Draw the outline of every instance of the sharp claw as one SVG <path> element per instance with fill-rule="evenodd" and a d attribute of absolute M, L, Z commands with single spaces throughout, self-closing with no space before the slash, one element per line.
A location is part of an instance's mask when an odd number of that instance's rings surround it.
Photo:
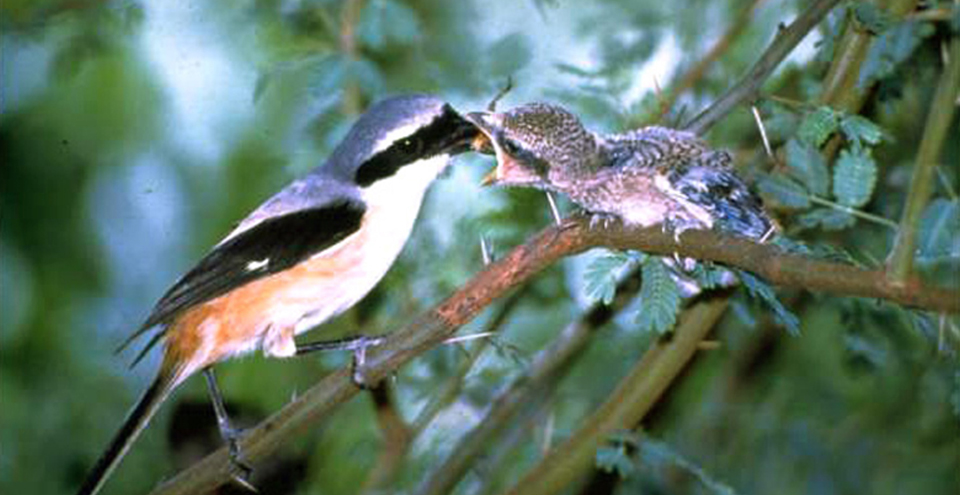
<path fill-rule="evenodd" d="M 364 369 L 366 362 L 366 351 L 368 347 L 379 345 L 383 343 L 385 339 L 381 337 L 361 337 L 358 341 L 353 353 L 352 380 L 356 386 L 362 389 L 366 389 L 370 388 Z"/>
<path fill-rule="evenodd" d="M 619 219 L 617 215 L 609 213 L 591 213 L 589 225 L 590 229 L 594 229 L 598 224 L 603 226 L 604 229 L 607 229 Z"/>
<path fill-rule="evenodd" d="M 249 481 L 253 471 L 252 467 L 243 460 L 242 452 L 239 444 L 240 432 L 231 428 L 221 431 L 227 440 L 229 455 L 229 468 L 231 479 L 240 486 L 254 493 L 258 492 L 255 486 Z"/>

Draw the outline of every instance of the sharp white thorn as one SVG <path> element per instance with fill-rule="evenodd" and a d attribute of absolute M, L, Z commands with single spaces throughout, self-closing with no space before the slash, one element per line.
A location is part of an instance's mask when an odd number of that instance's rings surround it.
<path fill-rule="evenodd" d="M 443 341 L 442 344 L 449 344 L 462 342 L 484 338 L 495 335 L 495 332 L 482 332 L 478 333 L 460 336 L 452 337 Z"/>
<path fill-rule="evenodd" d="M 751 108 L 754 117 L 761 135 L 762 140 L 764 147 L 766 153 L 771 160 L 774 160 L 774 155 L 763 123 L 762 118 L 757 107 L 754 104 Z"/>
<path fill-rule="evenodd" d="M 551 192 L 545 191 L 546 196 L 556 225 L 559 226 L 563 223 L 562 222 L 558 207 L 554 198 Z"/>
<path fill-rule="evenodd" d="M 485 266 L 490 264 L 492 261 L 491 251 L 484 236 L 480 234 L 480 244 L 482 259 Z"/>

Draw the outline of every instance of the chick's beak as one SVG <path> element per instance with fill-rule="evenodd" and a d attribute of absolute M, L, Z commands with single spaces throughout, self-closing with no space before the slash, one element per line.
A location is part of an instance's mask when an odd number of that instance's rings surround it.
<path fill-rule="evenodd" d="M 495 112 L 472 112 L 465 115 L 465 119 L 472 123 L 481 131 L 474 139 L 471 144 L 473 150 L 482 153 L 495 155 L 497 162 L 496 168 L 485 175 L 481 181 L 481 186 L 500 185 L 529 185 L 541 182 L 541 178 L 534 174 L 522 161 L 503 150 L 498 139 L 502 139 L 502 115 Z"/>
<path fill-rule="evenodd" d="M 473 139 L 470 144 L 471 150 L 484 154 L 497 156 L 499 161 L 500 154 L 498 153 L 495 145 L 493 136 L 496 128 L 496 117 L 490 112 L 472 112 L 463 116 L 467 121 L 475 125 L 480 131 Z M 498 179 L 499 165 L 484 176 L 480 181 L 481 186 L 489 186 L 495 184 Z"/>
<path fill-rule="evenodd" d="M 486 154 L 494 154 L 495 150 L 493 144 L 493 136 L 497 127 L 496 117 L 491 112 L 471 112 L 464 116 L 465 120 L 477 127 L 480 131 L 474 138 L 471 143 L 471 150 Z"/>

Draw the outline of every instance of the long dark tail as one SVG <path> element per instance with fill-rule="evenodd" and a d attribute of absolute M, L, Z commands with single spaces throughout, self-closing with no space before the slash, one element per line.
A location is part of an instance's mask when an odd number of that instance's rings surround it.
<path fill-rule="evenodd" d="M 178 373 L 166 367 L 162 367 L 158 375 L 130 412 L 121 427 L 89 473 L 79 491 L 77 495 L 92 495 L 98 492 L 108 477 L 122 459 L 132 444 L 143 430 L 162 404 L 179 382 Z"/>

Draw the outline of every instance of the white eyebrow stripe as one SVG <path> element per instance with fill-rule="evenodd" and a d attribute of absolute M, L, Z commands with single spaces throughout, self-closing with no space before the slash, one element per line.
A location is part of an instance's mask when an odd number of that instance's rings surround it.
<path fill-rule="evenodd" d="M 428 118 L 418 119 L 406 125 L 393 129 L 387 133 L 380 139 L 376 143 L 372 154 L 376 154 L 386 149 L 395 143 L 400 141 L 405 138 L 413 136 L 416 132 L 430 124 L 435 117 L 431 114 Z"/>

